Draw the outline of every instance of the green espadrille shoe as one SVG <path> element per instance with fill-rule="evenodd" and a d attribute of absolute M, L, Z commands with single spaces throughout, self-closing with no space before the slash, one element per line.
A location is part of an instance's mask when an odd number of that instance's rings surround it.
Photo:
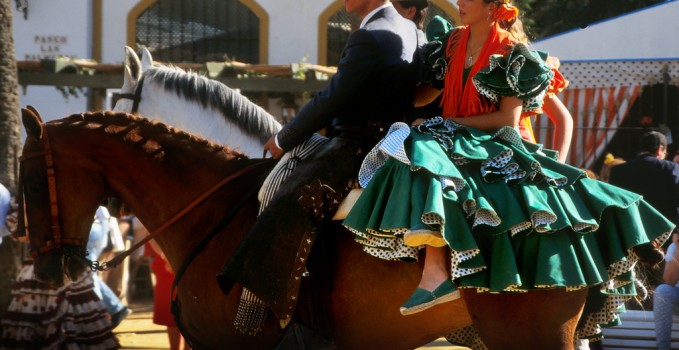
<path fill-rule="evenodd" d="M 450 279 L 446 279 L 442 284 L 432 291 L 428 291 L 424 289 L 418 288 L 415 291 L 407 301 L 401 306 L 400 311 L 402 315 L 409 315 L 423 311 L 436 305 L 451 301 L 460 298 L 460 292 Z"/>

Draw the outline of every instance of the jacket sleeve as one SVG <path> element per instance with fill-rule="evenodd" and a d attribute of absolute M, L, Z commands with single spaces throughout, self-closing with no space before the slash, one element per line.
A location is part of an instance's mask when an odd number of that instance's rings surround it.
<path fill-rule="evenodd" d="M 310 137 L 315 132 L 328 125 L 331 120 L 338 115 L 340 111 L 345 110 L 348 103 L 360 108 L 362 91 L 371 77 L 375 73 L 375 69 L 381 62 L 380 48 L 374 37 L 367 30 L 358 30 L 350 36 L 339 63 L 337 73 L 333 75 L 328 85 L 321 91 L 317 93 L 277 135 L 278 143 L 282 149 L 289 150 Z"/>

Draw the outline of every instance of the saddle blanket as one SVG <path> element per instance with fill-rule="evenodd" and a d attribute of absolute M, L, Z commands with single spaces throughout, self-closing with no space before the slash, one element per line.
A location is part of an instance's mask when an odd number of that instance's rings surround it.
<path fill-rule="evenodd" d="M 260 213 L 267 207 L 270 201 L 282 184 L 301 162 L 309 156 L 320 146 L 328 142 L 328 138 L 319 134 L 314 134 L 311 138 L 286 153 L 271 171 L 265 180 L 258 194 L 258 198 L 260 202 Z M 354 188 L 341 203 L 332 220 L 343 220 L 356 202 L 362 192 L 362 188 Z"/>

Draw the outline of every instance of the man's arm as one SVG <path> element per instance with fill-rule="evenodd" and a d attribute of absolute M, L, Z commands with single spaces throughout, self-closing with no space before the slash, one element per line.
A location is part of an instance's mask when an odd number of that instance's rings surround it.
<path fill-rule="evenodd" d="M 379 46 L 371 34 L 364 30 L 359 30 L 350 36 L 349 41 L 345 49 L 336 74 L 331 79 L 327 87 L 315 95 L 277 135 L 278 146 L 284 150 L 288 150 L 307 139 L 315 132 L 323 128 L 348 104 L 354 104 L 359 108 L 366 83 L 372 77 L 382 60 Z"/>

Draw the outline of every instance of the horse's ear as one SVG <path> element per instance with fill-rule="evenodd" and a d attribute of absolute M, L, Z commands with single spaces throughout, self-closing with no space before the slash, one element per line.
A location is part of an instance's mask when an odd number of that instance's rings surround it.
<path fill-rule="evenodd" d="M 125 74 L 129 75 L 130 81 L 136 82 L 141 76 L 141 65 L 140 60 L 138 56 L 134 50 L 130 46 L 125 46 L 125 60 L 124 64 L 125 68 Z"/>
<path fill-rule="evenodd" d="M 42 120 L 39 114 L 36 109 L 31 106 L 27 106 L 27 108 L 22 108 L 22 121 L 28 135 L 30 135 L 40 139 L 42 135 L 43 129 Z"/>
<path fill-rule="evenodd" d="M 147 48 L 143 47 L 142 50 L 142 54 L 141 63 L 142 71 L 145 71 L 153 67 L 153 60 L 150 52 Z"/>

